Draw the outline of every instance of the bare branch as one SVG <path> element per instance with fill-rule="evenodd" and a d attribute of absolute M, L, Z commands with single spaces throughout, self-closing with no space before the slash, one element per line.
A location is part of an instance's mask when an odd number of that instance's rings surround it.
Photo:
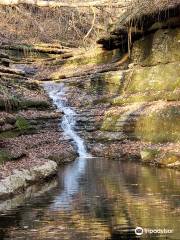
<path fill-rule="evenodd" d="M 86 40 L 89 35 L 93 29 L 95 22 L 96 17 L 96 13 L 93 7 L 91 5 L 91 8 L 93 12 L 93 18 L 91 27 L 83 39 L 84 44 Z"/>

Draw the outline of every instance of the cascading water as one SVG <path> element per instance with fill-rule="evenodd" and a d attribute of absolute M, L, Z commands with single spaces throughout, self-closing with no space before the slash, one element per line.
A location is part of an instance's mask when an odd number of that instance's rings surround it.
<path fill-rule="evenodd" d="M 67 104 L 66 94 L 68 90 L 63 84 L 52 83 L 48 83 L 44 86 L 53 102 L 59 111 L 63 111 L 64 115 L 62 119 L 61 126 L 64 131 L 65 136 L 71 139 L 74 143 L 77 149 L 78 155 L 79 153 L 79 158 L 65 169 L 60 181 L 64 183 L 64 189 L 55 199 L 51 207 L 52 209 L 61 208 L 69 208 L 72 197 L 79 189 L 79 178 L 84 174 L 86 167 L 86 158 L 91 157 L 87 152 L 83 139 L 76 133 L 74 129 L 76 124 L 76 117 L 77 115 L 75 111 L 70 107 Z"/>
<path fill-rule="evenodd" d="M 63 83 L 58 84 L 54 83 L 48 83 L 46 84 L 45 85 L 45 89 L 48 93 L 53 102 L 56 106 L 58 110 L 63 112 L 64 114 L 63 118 L 62 119 L 61 126 L 64 131 L 65 136 L 68 137 L 73 140 L 74 143 L 77 148 L 77 151 L 79 155 L 79 157 L 84 158 L 89 156 L 86 149 L 83 139 L 75 132 L 74 128 L 76 124 L 76 113 L 72 108 L 67 105 L 66 94 L 68 89 L 65 87 Z"/>

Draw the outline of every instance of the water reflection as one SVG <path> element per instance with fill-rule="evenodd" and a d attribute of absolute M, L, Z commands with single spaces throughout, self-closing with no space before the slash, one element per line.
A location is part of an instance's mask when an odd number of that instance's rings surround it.
<path fill-rule="evenodd" d="M 79 181 L 85 172 L 85 170 L 87 158 L 79 158 L 72 164 L 70 164 L 63 169 L 63 172 L 62 169 L 59 171 L 59 179 L 62 185 L 63 190 L 62 191 L 54 200 L 50 207 L 51 209 L 64 208 L 71 208 L 71 200 L 72 200 L 74 195 L 79 192 L 79 186 L 80 182 Z"/>
<path fill-rule="evenodd" d="M 179 193 L 180 185 L 180 177 L 179 172 L 168 169 L 160 169 L 144 166 L 130 162 L 121 162 L 111 161 L 104 159 L 85 159 L 81 158 L 70 165 L 62 167 L 59 171 L 58 186 L 48 191 L 37 197 L 33 197 L 17 208 L 12 211 L 9 210 L 0 217 L 1 234 L 0 239 L 38 239 L 85 240 L 96 240 L 143 239 L 179 239 L 180 234 L 179 227 L 180 220 L 179 216 L 180 210 Z M 173 234 L 144 234 L 139 237 L 135 235 L 134 230 L 138 225 L 143 228 L 160 229 L 173 229 Z"/>

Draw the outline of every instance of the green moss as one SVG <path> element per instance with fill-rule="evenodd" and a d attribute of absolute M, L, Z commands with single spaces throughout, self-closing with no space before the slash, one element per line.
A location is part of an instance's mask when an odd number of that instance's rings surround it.
<path fill-rule="evenodd" d="M 179 120 L 180 112 L 180 107 L 178 106 L 169 106 L 164 109 L 157 111 L 152 112 L 144 116 L 141 116 L 137 121 L 135 129 L 135 136 L 139 139 L 149 141 L 156 143 L 161 142 L 176 142 L 180 140 L 180 134 L 179 136 L 180 128 L 180 124 Z"/>
<path fill-rule="evenodd" d="M 173 91 L 179 88 L 180 88 L 180 65 L 177 61 L 177 63 L 172 63 L 159 65 L 151 67 L 149 67 L 137 68 L 127 76 L 126 83 L 124 88 L 124 92 L 127 93 L 135 93 L 147 91 Z"/>
<path fill-rule="evenodd" d="M 131 131 L 132 126 L 128 124 L 125 124 L 128 122 L 131 115 L 132 114 L 138 110 L 143 104 L 139 103 L 134 103 L 125 108 L 121 108 L 116 110 L 110 111 L 108 111 L 105 115 L 104 120 L 102 125 L 101 130 L 108 131 L 113 131 L 117 132 L 120 131 L 120 132 L 124 130 L 129 132 L 129 130 Z"/>
<path fill-rule="evenodd" d="M 103 74 L 103 79 L 107 82 L 111 84 L 118 85 L 118 86 L 121 85 L 122 80 L 123 76 L 122 71 L 116 71 L 112 72 L 108 72 Z"/>
<path fill-rule="evenodd" d="M 0 150 L 0 164 L 4 163 L 5 161 L 9 161 L 11 158 L 10 154 L 6 151 L 4 150 Z"/>
<path fill-rule="evenodd" d="M 16 129 L 12 130 L 3 132 L 0 132 L 0 140 L 11 138 L 14 138 L 20 135 L 21 134 L 20 131 L 19 131 Z"/>
<path fill-rule="evenodd" d="M 108 83 L 110 84 L 119 85 L 117 86 L 121 85 L 121 83 L 123 76 L 122 71 L 111 71 L 103 73 L 95 74 L 92 76 L 91 75 L 91 80 L 95 81 L 100 80 L 102 80 L 108 84 Z"/>
<path fill-rule="evenodd" d="M 103 122 L 101 129 L 103 131 L 117 131 L 116 126 L 116 124 L 119 118 L 120 118 L 119 114 L 117 115 L 106 116 L 105 120 Z"/>
<path fill-rule="evenodd" d="M 135 94 L 125 94 L 121 96 L 117 97 L 112 100 L 111 101 L 112 105 L 119 105 L 131 103 L 138 102 L 146 102 L 162 100 L 173 101 L 179 101 L 180 99 L 180 89 L 176 89 L 178 90 L 170 91 L 157 91 L 143 92 Z"/>
<path fill-rule="evenodd" d="M 12 130 L 1 132 L 0 133 L 0 140 L 4 140 L 10 138 L 15 138 L 21 135 L 28 134 L 32 134 L 37 133 L 37 132 L 36 128 L 28 123 L 28 125 L 25 124 L 21 126 L 23 127 L 21 128 L 20 124 L 19 127 L 17 126 L 18 127 Z"/>
<path fill-rule="evenodd" d="M 178 142 L 180 139 L 179 131 L 180 133 L 180 124 L 179 120 L 180 112 L 180 106 L 172 105 L 164 105 L 162 107 L 160 103 L 159 108 L 157 102 L 157 107 L 153 110 L 152 106 L 148 107 L 148 106 L 144 109 L 145 105 L 140 103 L 141 104 L 133 104 L 115 111 L 110 111 L 105 115 L 101 130 L 104 131 L 121 132 L 125 132 L 129 137 L 145 141 L 149 141 L 153 143 L 174 142 Z M 133 117 L 133 122 L 130 118 L 141 109 L 145 112 L 141 114 L 138 112 L 136 118 Z"/>
<path fill-rule="evenodd" d="M 134 63 L 139 63 L 140 65 L 147 66 L 156 65 L 156 64 L 180 61 L 180 51 L 177 50 L 179 47 L 180 29 L 178 28 L 176 29 L 161 29 L 150 35 L 142 39 L 135 42 L 133 46 L 132 53 L 132 59 Z"/>
<path fill-rule="evenodd" d="M 18 151 L 17 152 L 15 151 L 11 152 L 11 151 L 7 149 L 3 149 L 1 150 L 0 151 L 0 164 L 1 164 L 7 161 L 14 161 L 18 160 L 17 161 L 21 158 L 26 155 L 24 152 Z"/>
<path fill-rule="evenodd" d="M 15 124 L 18 129 L 18 130 L 23 132 L 31 128 L 29 123 L 28 122 L 24 117 L 20 116 L 19 115 L 16 119 L 16 123 Z"/>
<path fill-rule="evenodd" d="M 107 63 L 111 62 L 113 58 L 117 58 L 120 56 L 120 52 L 118 50 L 108 51 L 103 50 L 100 48 L 95 48 L 93 49 L 89 49 L 88 52 L 86 52 L 80 56 L 77 55 L 77 56 L 71 59 L 67 60 L 66 64 L 64 65 L 70 66 L 68 65 L 79 66 L 89 64 L 98 64 Z"/>
<path fill-rule="evenodd" d="M 150 162 L 148 161 L 154 161 L 155 157 L 158 155 L 159 151 L 155 149 L 150 149 L 146 148 L 148 149 L 143 149 L 140 153 L 142 161 L 146 162 L 146 161 Z"/>
<path fill-rule="evenodd" d="M 79 67 L 85 66 L 85 65 L 89 66 L 108 63 L 111 63 L 113 59 L 116 60 L 120 58 L 120 52 L 118 49 L 111 51 L 106 51 L 101 49 L 103 48 L 95 48 L 93 49 L 89 49 L 89 50 L 85 52 L 81 52 L 81 51 L 74 54 L 74 57 L 71 58 L 66 60 L 61 61 L 63 60 L 56 61 L 53 65 L 60 65 L 60 68 L 49 77 L 54 80 L 58 80 L 60 78 L 64 79 L 66 75 L 67 76 L 72 75 L 74 71 L 74 68 Z M 66 74 L 62 74 L 62 70 L 61 65 L 66 71 L 66 67 L 68 69 L 67 71 L 67 75 Z"/>

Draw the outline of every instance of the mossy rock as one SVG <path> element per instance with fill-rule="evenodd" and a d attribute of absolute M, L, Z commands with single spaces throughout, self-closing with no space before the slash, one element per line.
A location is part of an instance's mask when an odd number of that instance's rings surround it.
<path fill-rule="evenodd" d="M 122 89 L 124 76 L 123 71 L 109 71 L 111 72 L 100 73 L 91 75 L 90 77 L 91 81 L 90 83 L 90 87 L 88 87 L 89 90 L 96 93 L 101 92 L 101 94 L 105 94 L 107 93 L 114 94 L 118 94 L 120 91 Z"/>
<path fill-rule="evenodd" d="M 122 86 L 123 76 L 121 71 L 117 71 L 115 72 L 111 72 L 100 74 L 94 74 L 91 78 L 90 86 L 88 86 L 88 90 L 93 93 L 98 94 L 98 97 L 101 93 L 101 95 L 108 94 L 118 94 L 122 88 Z"/>
<path fill-rule="evenodd" d="M 133 62 L 145 66 L 149 66 L 156 65 L 162 63 L 167 63 L 171 62 L 180 61 L 180 51 L 178 51 L 179 47 L 180 31 L 179 27 L 175 29 L 161 29 L 157 31 L 153 34 L 149 35 L 144 38 L 137 41 L 133 44 L 132 55 L 131 57 Z"/>
<path fill-rule="evenodd" d="M 30 129 L 31 127 L 27 120 L 23 117 L 22 116 L 18 116 L 16 119 L 16 123 L 15 124 L 18 130 L 22 132 L 24 132 Z"/>
<path fill-rule="evenodd" d="M 161 100 L 170 101 L 180 101 L 180 89 L 177 89 L 173 91 L 152 91 L 142 92 L 135 94 L 125 94 L 121 96 L 115 98 L 111 100 L 112 105 L 119 105 L 131 103 L 138 102 L 148 102 Z"/>
<path fill-rule="evenodd" d="M 179 119 L 180 113 L 180 106 L 168 106 L 162 109 L 156 110 L 147 114 L 140 116 L 137 120 L 135 128 L 135 135 L 138 139 L 155 143 L 172 142 L 178 142 L 180 139 L 180 123 Z"/>
<path fill-rule="evenodd" d="M 149 148 L 141 150 L 140 154 L 141 156 L 142 161 L 147 162 L 145 161 L 149 162 L 154 161 L 154 160 L 157 156 L 159 153 L 159 151 L 155 149 L 147 149 Z"/>
<path fill-rule="evenodd" d="M 76 66 L 80 66 L 88 64 L 98 64 L 109 63 L 114 59 L 120 58 L 120 52 L 118 49 L 111 51 L 102 50 L 102 48 L 93 48 L 95 49 L 90 49 L 86 52 L 81 55 L 75 57 L 68 60 L 67 61 L 65 65 L 67 66 L 71 65 Z"/>
<path fill-rule="evenodd" d="M 106 117 L 104 121 L 103 122 L 101 129 L 103 131 L 117 131 L 116 124 L 118 120 L 120 117 L 120 115 L 118 114 L 114 114 L 116 115 L 106 116 Z"/>
<path fill-rule="evenodd" d="M 0 149 L 0 164 L 5 163 L 7 161 L 16 161 L 21 158 L 27 155 L 26 154 L 26 153 L 22 151 L 23 152 L 19 151 L 16 152 L 15 150 L 13 153 L 9 150 L 7 149 L 2 149 L 1 151 Z"/>
<path fill-rule="evenodd" d="M 129 94 L 151 91 L 172 91 L 176 90 L 180 88 L 180 63 L 178 62 L 174 62 L 176 63 L 162 64 L 151 67 L 138 67 L 133 70 L 126 77 L 124 89 L 124 93 Z"/>
<path fill-rule="evenodd" d="M 15 138 L 22 135 L 26 135 L 33 134 L 37 133 L 38 130 L 37 127 L 29 124 L 29 127 L 25 128 L 25 126 L 23 126 L 23 129 L 18 128 L 18 127 L 14 129 L 2 132 L 0 132 L 0 140 L 3 140 L 11 138 Z"/>
<path fill-rule="evenodd" d="M 90 49 L 86 52 L 79 52 L 72 58 L 66 60 L 62 60 L 58 61 L 54 64 L 52 65 L 58 65 L 61 67 L 55 72 L 53 72 L 49 78 L 49 79 L 56 80 L 63 79 L 72 75 L 73 75 L 74 71 L 77 67 L 90 66 L 102 64 L 111 63 L 112 61 L 112 59 L 116 59 L 120 58 L 121 55 L 118 49 L 111 51 L 107 51 L 103 50 L 100 48 L 93 48 L 95 49 Z M 62 74 L 62 70 L 61 65 L 66 73 L 66 68 L 67 70 L 67 74 L 63 73 Z"/>
<path fill-rule="evenodd" d="M 134 103 L 125 108 L 116 109 L 115 111 L 110 111 L 106 112 L 103 123 L 102 124 L 101 130 L 104 131 L 111 131 L 118 132 L 122 131 L 126 132 L 126 130 L 129 132 L 131 132 L 133 125 L 129 119 L 131 118 L 131 114 L 139 110 L 138 109 L 144 104 L 140 103 Z"/>
<path fill-rule="evenodd" d="M 91 80 L 98 81 L 98 80 L 102 80 L 106 83 L 113 84 L 118 86 L 121 85 L 123 78 L 123 71 L 107 71 L 109 72 L 95 74 L 91 76 Z"/>
<path fill-rule="evenodd" d="M 137 139 L 154 143 L 177 142 L 180 140 L 180 134 L 179 136 L 180 128 L 180 124 L 179 120 L 180 112 L 180 106 L 176 105 L 177 104 L 172 105 L 168 105 L 164 102 L 157 102 L 157 107 L 153 108 L 153 107 L 143 103 L 134 104 L 127 106 L 129 107 L 124 107 L 120 108 L 115 111 L 110 111 L 106 113 L 102 125 L 101 130 L 104 131 L 118 132 L 122 132 L 126 133 L 129 138 Z"/>

